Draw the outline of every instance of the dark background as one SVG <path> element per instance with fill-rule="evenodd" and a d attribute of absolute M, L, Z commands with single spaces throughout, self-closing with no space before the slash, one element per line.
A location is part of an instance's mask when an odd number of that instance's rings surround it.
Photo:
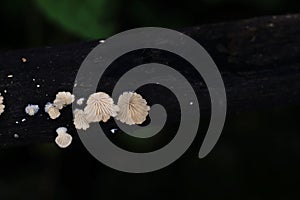
<path fill-rule="evenodd" d="M 0 199 L 69 199 L 82 198 L 87 199 L 128 198 L 139 198 L 146 199 L 178 197 L 188 199 L 298 199 L 300 195 L 299 185 L 300 173 L 300 155 L 299 114 L 300 108 L 287 105 L 285 107 L 264 109 L 237 114 L 228 118 L 220 140 L 211 153 L 204 159 L 198 159 L 197 154 L 201 144 L 200 140 L 195 141 L 189 150 L 176 162 L 164 169 L 149 174 L 129 174 L 116 171 L 105 166 L 93 158 L 86 150 L 80 141 L 75 141 L 69 148 L 61 150 L 54 143 L 19 146 L 11 146 L 0 149 Z M 213 0 L 191 1 L 150 1 L 130 0 L 126 1 L 108 0 L 33 0 L 29 1 L 21 0 L 3 0 L 0 4 L 1 43 L 0 52 L 34 47 L 59 45 L 108 37 L 123 30 L 144 26 L 158 26 L 176 28 L 268 15 L 295 13 L 300 11 L 300 1 L 268 0 Z"/>

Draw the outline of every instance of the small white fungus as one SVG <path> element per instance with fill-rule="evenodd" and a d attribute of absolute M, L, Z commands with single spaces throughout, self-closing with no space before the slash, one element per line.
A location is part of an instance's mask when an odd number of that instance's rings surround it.
<path fill-rule="evenodd" d="M 124 92 L 123 94 L 119 96 L 118 103 L 120 110 L 117 116 L 116 115 L 116 119 L 120 120 L 120 121 L 129 125 L 137 124 L 141 124 L 145 121 L 147 116 L 150 109 L 150 108 L 147 104 L 146 100 L 142 98 L 142 96 L 134 92 Z"/>
<path fill-rule="evenodd" d="M 49 115 L 51 119 L 55 119 L 59 117 L 60 116 L 60 112 L 58 108 L 49 102 L 45 105 L 45 113 L 46 111 Z"/>
<path fill-rule="evenodd" d="M 56 98 L 53 103 L 58 109 L 61 109 L 66 106 L 73 103 L 75 99 L 75 96 L 73 95 L 69 92 L 59 92 L 58 94 L 57 92 Z"/>
<path fill-rule="evenodd" d="M 76 102 L 78 105 L 82 105 L 85 99 L 86 98 L 81 98 L 76 101 Z"/>
<path fill-rule="evenodd" d="M 89 124 L 88 120 L 86 119 L 86 115 L 83 110 L 76 109 L 74 112 L 74 122 L 73 120 L 76 129 L 81 129 L 85 130 L 89 128 L 90 127 Z"/>
<path fill-rule="evenodd" d="M 36 114 L 38 112 L 39 108 L 39 106 L 38 105 L 34 105 L 30 104 L 25 108 L 25 112 L 29 115 L 32 116 Z"/>
<path fill-rule="evenodd" d="M 67 133 L 67 129 L 65 127 L 61 127 L 56 130 L 56 131 L 58 135 L 55 139 L 56 144 L 61 148 L 65 148 L 69 146 L 70 145 L 72 141 L 72 137 L 71 135 Z"/>
<path fill-rule="evenodd" d="M 119 109 L 118 106 L 114 105 L 114 102 L 112 98 L 107 94 L 103 92 L 100 92 L 90 95 L 87 101 L 87 105 L 84 109 L 87 119 L 90 122 L 101 122 L 99 121 L 107 122 L 110 117 L 114 117 L 116 116 Z"/>

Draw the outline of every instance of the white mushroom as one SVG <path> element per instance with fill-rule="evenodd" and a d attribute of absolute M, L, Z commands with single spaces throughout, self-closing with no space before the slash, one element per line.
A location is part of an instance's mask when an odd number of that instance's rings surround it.
<path fill-rule="evenodd" d="M 1 95 L 0 97 L 0 116 L 4 111 L 5 105 L 3 105 L 3 101 L 4 99 Z"/>
<path fill-rule="evenodd" d="M 146 100 L 142 98 L 142 96 L 134 92 L 124 92 L 123 94 L 119 96 L 118 103 L 118 105 L 120 109 L 118 114 L 115 119 L 121 120 L 120 121 L 129 125 L 137 124 L 141 124 L 145 121 L 147 116 L 150 109 L 150 108 L 147 104 Z"/>
<path fill-rule="evenodd" d="M 87 105 L 84 109 L 87 119 L 90 122 L 99 122 L 101 121 L 106 122 L 111 116 L 114 117 L 116 116 L 119 109 L 118 106 L 114 105 L 114 102 L 112 98 L 107 94 L 103 92 L 100 92 L 90 95 L 87 101 Z"/>
<path fill-rule="evenodd" d="M 61 148 L 65 148 L 69 146 L 70 145 L 72 141 L 72 137 L 71 135 L 67 133 L 67 129 L 65 127 L 61 127 L 56 130 L 56 131 L 58 135 L 55 140 L 56 144 Z"/>
<path fill-rule="evenodd" d="M 69 92 L 59 92 L 58 94 L 57 92 L 56 98 L 53 103 L 58 109 L 62 109 L 65 106 L 73 103 L 75 99 L 75 96 L 73 95 Z"/>
<path fill-rule="evenodd" d="M 85 99 L 86 98 L 81 98 L 76 101 L 76 102 L 78 105 L 82 105 Z"/>
<path fill-rule="evenodd" d="M 25 108 L 25 112 L 29 115 L 32 116 L 36 114 L 38 112 L 39 108 L 39 106 L 38 105 L 34 105 L 30 104 Z"/>
<path fill-rule="evenodd" d="M 86 119 L 86 115 L 83 110 L 76 109 L 74 112 L 74 124 L 76 129 L 81 129 L 85 130 L 89 128 L 90 127 L 89 124 L 88 120 Z"/>
<path fill-rule="evenodd" d="M 60 112 L 58 108 L 52 104 L 48 102 L 45 106 L 45 113 L 46 111 L 49 115 L 51 119 L 55 119 L 59 117 L 60 116 Z"/>

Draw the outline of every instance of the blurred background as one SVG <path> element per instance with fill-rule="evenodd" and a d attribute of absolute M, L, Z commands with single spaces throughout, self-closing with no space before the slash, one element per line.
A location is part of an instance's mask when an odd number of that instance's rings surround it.
<path fill-rule="evenodd" d="M 197 154 L 201 143 L 197 142 L 177 161 L 167 168 L 148 174 L 128 174 L 116 171 L 105 166 L 93 158 L 79 141 L 75 141 L 70 148 L 63 150 L 57 148 L 55 144 L 38 144 L 4 148 L 0 149 L 0 200 L 13 199 L 70 199 L 139 198 L 146 199 L 179 197 L 189 199 L 300 199 L 299 181 L 300 177 L 300 160 L 299 107 L 287 107 L 277 108 L 239 114 L 228 119 L 220 140 L 211 153 L 204 159 L 198 159 Z M 194 1 L 114 0 L 1 0 L 0 5 L 0 21 L 1 27 L 0 52 L 34 47 L 60 45 L 96 39 L 103 39 L 121 31 L 136 27 L 155 26 L 173 28 L 179 28 L 260 16 L 293 13 L 300 12 L 300 1 L 272 0 L 204 0 Z"/>
<path fill-rule="evenodd" d="M 158 26 L 170 28 L 179 28 L 217 22 L 267 15 L 294 13 L 299 12 L 300 8 L 300 2 L 296 0 L 291 1 L 281 0 L 247 0 L 243 1 L 235 0 L 203 0 L 193 1 L 189 0 L 185 1 L 171 0 L 158 1 L 152 0 L 84 0 L 2 0 L 0 4 L 1 40 L 1 51 L 22 48 L 26 48 L 39 46 L 54 45 L 86 40 L 105 38 L 121 31 L 136 27 L 151 26 Z"/>

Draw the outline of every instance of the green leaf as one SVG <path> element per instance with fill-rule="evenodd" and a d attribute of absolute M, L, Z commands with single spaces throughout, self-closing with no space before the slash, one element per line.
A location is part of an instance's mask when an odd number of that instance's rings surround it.
<path fill-rule="evenodd" d="M 38 7 L 49 19 L 55 22 L 64 28 L 64 29 L 84 38 L 93 38 L 91 39 L 101 38 L 109 36 L 114 33 L 115 29 L 114 17 L 114 13 L 116 13 L 117 5 L 114 0 L 35 0 Z"/>

